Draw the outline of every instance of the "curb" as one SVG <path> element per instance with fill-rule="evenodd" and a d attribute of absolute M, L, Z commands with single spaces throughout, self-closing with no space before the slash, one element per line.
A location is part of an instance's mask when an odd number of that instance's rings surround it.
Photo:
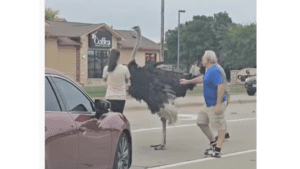
<path fill-rule="evenodd" d="M 256 103 L 256 100 L 237 100 L 229 102 L 229 104 L 243 104 L 252 103 Z M 137 106 L 127 107 L 125 106 L 124 110 L 148 110 L 148 107 L 146 106 Z M 178 108 L 179 107 L 183 107 L 196 106 L 203 106 L 206 104 L 202 103 L 185 103 L 183 104 L 179 104 Z"/>

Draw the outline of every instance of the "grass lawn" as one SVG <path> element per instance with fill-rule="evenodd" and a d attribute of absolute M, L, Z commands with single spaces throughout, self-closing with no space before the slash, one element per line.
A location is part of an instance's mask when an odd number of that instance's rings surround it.
<path fill-rule="evenodd" d="M 246 88 L 244 86 L 240 85 L 229 85 L 229 93 L 232 94 L 247 93 Z M 202 91 L 203 87 L 201 86 L 198 87 L 191 91 L 189 90 L 188 89 L 187 94 L 203 94 L 203 89 Z"/>
<path fill-rule="evenodd" d="M 104 97 L 106 93 L 106 86 L 95 86 L 91 87 L 84 87 L 84 90 L 88 93 L 90 97 Z M 229 85 L 229 93 L 231 94 L 246 93 L 246 88 L 244 86 L 236 85 L 238 86 L 233 85 Z M 200 86 L 191 91 L 189 90 L 188 89 L 187 94 L 203 94 L 202 87 Z"/>
<path fill-rule="evenodd" d="M 105 86 L 94 86 L 90 87 L 84 87 L 84 89 L 88 94 L 90 97 L 105 97 L 107 87 Z"/>

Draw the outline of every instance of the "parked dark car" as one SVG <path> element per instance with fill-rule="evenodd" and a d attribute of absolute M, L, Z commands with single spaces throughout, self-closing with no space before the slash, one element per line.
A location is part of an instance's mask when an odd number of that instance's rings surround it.
<path fill-rule="evenodd" d="M 247 90 L 248 95 L 252 96 L 253 95 L 256 93 L 257 83 L 256 76 L 252 77 L 248 77 L 245 81 L 245 86 Z"/>
<path fill-rule="evenodd" d="M 132 158 L 132 146 L 130 125 L 129 122 L 123 114 L 110 111 L 110 103 L 104 100 L 97 100 L 93 101 L 80 86 L 61 73 L 47 68 L 45 71 L 45 161 L 46 169 L 112 169 L 126 169 L 131 166 Z"/>

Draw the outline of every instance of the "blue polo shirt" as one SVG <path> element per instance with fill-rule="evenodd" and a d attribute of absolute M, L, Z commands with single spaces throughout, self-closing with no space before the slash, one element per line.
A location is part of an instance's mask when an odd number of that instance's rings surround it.
<path fill-rule="evenodd" d="M 203 92 L 205 100 L 207 107 L 215 106 L 217 102 L 217 86 L 223 82 L 222 80 L 222 76 L 219 69 L 216 65 L 215 65 L 210 68 L 209 68 L 205 74 L 203 81 Z M 223 103 L 226 99 L 226 96 L 225 95 L 222 101 Z"/>

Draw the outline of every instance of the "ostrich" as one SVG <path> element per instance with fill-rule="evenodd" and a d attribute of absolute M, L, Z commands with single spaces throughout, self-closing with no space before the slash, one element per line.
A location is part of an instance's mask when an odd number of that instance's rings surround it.
<path fill-rule="evenodd" d="M 154 145 L 150 145 L 157 150 L 165 150 L 166 146 L 166 121 L 168 120 L 169 124 L 176 122 L 177 118 L 177 109 L 174 105 L 174 99 L 177 97 L 185 97 L 187 89 L 192 90 L 195 85 L 181 85 L 179 81 L 183 78 L 187 79 L 191 79 L 194 77 L 191 75 L 185 75 L 174 72 L 162 70 L 157 68 L 160 63 L 149 62 L 143 67 L 138 66 L 135 60 L 135 56 L 140 44 L 141 36 L 141 32 L 139 26 L 133 27 L 137 34 L 136 42 L 133 50 L 131 56 L 131 60 L 128 65 L 128 68 L 131 75 L 130 80 L 130 85 L 128 89 L 128 93 L 134 98 L 139 101 L 143 100 L 146 102 L 152 114 L 158 114 L 162 122 L 163 130 L 163 139 L 162 144 Z"/>

